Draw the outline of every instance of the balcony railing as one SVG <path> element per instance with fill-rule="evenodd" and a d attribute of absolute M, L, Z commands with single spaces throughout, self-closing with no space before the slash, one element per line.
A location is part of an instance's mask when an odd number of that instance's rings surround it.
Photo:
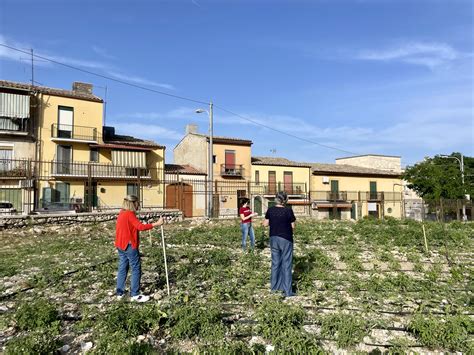
<path fill-rule="evenodd" d="M 367 201 L 381 201 L 384 199 L 383 196 L 383 192 L 366 192 L 366 197 Z"/>
<path fill-rule="evenodd" d="M 97 142 L 97 128 L 91 127 L 82 126 L 70 125 L 59 124 L 53 123 L 51 129 L 51 137 L 55 139 L 60 139 L 82 141 Z"/>
<path fill-rule="evenodd" d="M 311 196 L 312 200 L 319 201 L 331 201 L 329 202 L 346 201 L 348 202 L 353 201 L 370 201 L 374 202 L 389 201 L 399 201 L 403 198 L 400 192 L 380 192 L 358 191 L 341 191 L 337 192 L 325 191 L 311 191 Z"/>
<path fill-rule="evenodd" d="M 0 159 L 0 177 L 7 177 L 20 178 L 28 176 L 28 160 Z"/>
<path fill-rule="evenodd" d="M 282 191 L 286 192 L 289 195 L 301 195 L 306 194 L 307 190 L 306 189 L 306 183 L 288 183 L 276 182 L 274 183 L 254 183 L 252 187 L 252 192 L 265 195 L 275 195 L 277 192 Z"/>
<path fill-rule="evenodd" d="M 26 118 L 22 118 L 18 119 L 7 117 L 1 117 L 0 120 L 0 132 L 3 133 L 18 134 L 22 134 L 29 133 L 29 124 L 30 120 Z"/>
<path fill-rule="evenodd" d="M 221 176 L 232 177 L 243 177 L 244 173 L 244 170 L 243 165 L 227 164 L 221 164 Z"/>
<path fill-rule="evenodd" d="M 145 168 L 120 166 L 109 164 L 103 164 L 84 162 L 75 162 L 53 161 L 51 163 L 51 175 L 55 177 L 82 177 L 86 178 L 90 176 L 94 178 L 135 178 L 150 179 L 151 177 L 150 170 Z"/>

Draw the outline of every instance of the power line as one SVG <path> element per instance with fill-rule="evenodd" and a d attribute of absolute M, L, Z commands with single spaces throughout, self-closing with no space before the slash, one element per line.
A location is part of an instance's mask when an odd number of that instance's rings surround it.
<path fill-rule="evenodd" d="M 213 105 L 217 108 L 232 115 L 236 116 L 250 122 L 254 124 L 265 128 L 291 137 L 302 141 L 320 146 L 326 148 L 331 149 L 350 154 L 356 155 L 360 155 L 360 153 L 353 152 L 345 150 L 335 147 L 327 145 L 308 139 L 283 131 L 261 123 L 254 120 L 250 118 L 246 117 L 217 105 Z"/>
<path fill-rule="evenodd" d="M 197 100 L 189 98 L 182 96 L 176 95 L 153 89 L 143 86 L 118 79 L 105 75 L 83 69 L 64 63 L 45 57 L 23 50 L 1 43 L 0 42 L 0 46 L 23 53 L 31 55 L 33 57 L 39 58 L 65 67 L 85 73 L 99 77 L 119 83 L 141 89 L 147 91 L 152 92 L 174 98 L 188 101 L 201 104 L 209 104 L 206 102 Z"/>

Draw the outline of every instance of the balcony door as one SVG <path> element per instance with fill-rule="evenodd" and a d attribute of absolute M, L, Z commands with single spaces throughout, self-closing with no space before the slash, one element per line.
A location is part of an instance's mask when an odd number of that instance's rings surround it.
<path fill-rule="evenodd" d="M 235 163 L 236 163 L 235 155 L 235 151 L 233 150 L 225 150 L 225 173 L 231 175 L 235 175 L 236 173 L 236 167 Z"/>
<path fill-rule="evenodd" d="M 339 181 L 337 180 L 331 180 L 331 196 L 330 200 L 334 200 L 334 201 L 339 199 Z"/>
<path fill-rule="evenodd" d="M 268 193 L 271 194 L 276 194 L 276 172 L 274 171 L 269 171 L 268 174 Z"/>
<path fill-rule="evenodd" d="M 284 174 L 284 191 L 288 194 L 293 194 L 293 176 L 292 172 L 289 172 L 285 171 Z"/>
<path fill-rule="evenodd" d="M 58 106 L 58 129 L 57 136 L 60 138 L 73 138 L 73 107 Z"/>
<path fill-rule="evenodd" d="M 370 199 L 372 200 L 376 200 L 377 198 L 377 182 L 375 181 L 370 181 Z"/>
<path fill-rule="evenodd" d="M 58 145 L 57 148 L 57 173 L 62 174 L 70 174 L 71 170 L 72 152 L 72 147 L 70 146 L 62 145 Z"/>

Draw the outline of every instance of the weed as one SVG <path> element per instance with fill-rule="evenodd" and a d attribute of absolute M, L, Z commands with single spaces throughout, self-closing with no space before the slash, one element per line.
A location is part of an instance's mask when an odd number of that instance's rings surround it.
<path fill-rule="evenodd" d="M 33 302 L 29 302 L 21 304 L 15 313 L 14 317 L 17 327 L 21 330 L 32 330 L 51 327 L 55 329 L 59 329 L 59 315 L 54 305 L 43 299 L 40 299 Z"/>
<path fill-rule="evenodd" d="M 354 315 L 338 313 L 320 317 L 321 329 L 321 335 L 335 340 L 339 348 L 346 348 L 357 344 L 368 334 L 369 324 L 360 317 Z"/>
<path fill-rule="evenodd" d="M 56 353 L 63 343 L 58 338 L 58 332 L 51 328 L 44 328 L 32 331 L 25 335 L 8 341 L 5 351 L 6 355 L 40 354 L 52 354 Z"/>

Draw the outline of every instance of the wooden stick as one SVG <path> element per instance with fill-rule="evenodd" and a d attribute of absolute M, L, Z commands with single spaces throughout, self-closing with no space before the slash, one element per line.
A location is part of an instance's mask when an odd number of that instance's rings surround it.
<path fill-rule="evenodd" d="M 422 224 L 423 234 L 424 237 L 425 251 L 428 252 L 428 246 L 427 241 L 425 228 L 424 224 Z"/>
<path fill-rule="evenodd" d="M 163 225 L 161 225 L 161 229 L 162 243 L 164 260 L 165 270 L 166 277 L 167 289 L 168 296 L 170 296 L 170 290 L 168 274 L 167 261 L 166 254 L 165 241 L 164 236 L 164 232 Z"/>

